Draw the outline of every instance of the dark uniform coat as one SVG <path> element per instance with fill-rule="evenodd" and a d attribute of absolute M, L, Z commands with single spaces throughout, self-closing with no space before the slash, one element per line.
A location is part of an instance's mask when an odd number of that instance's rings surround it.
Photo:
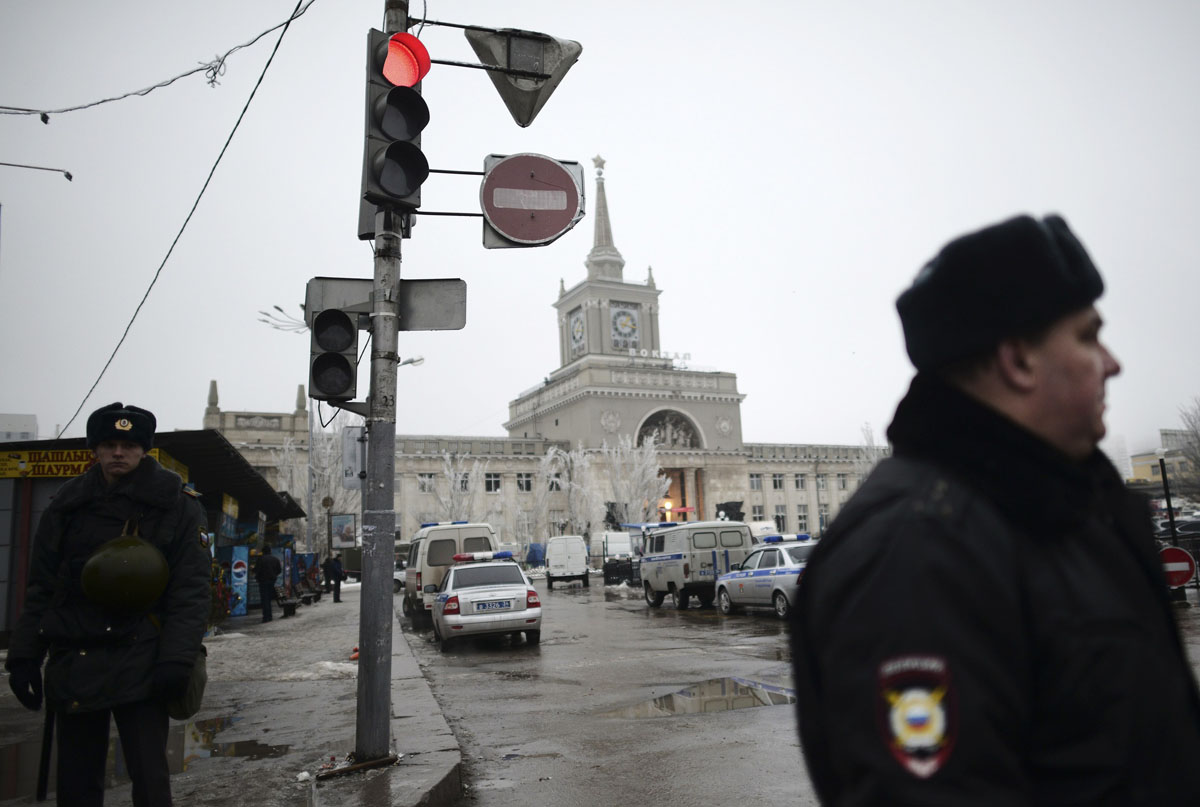
<path fill-rule="evenodd" d="M 207 548 L 205 514 L 194 497 L 183 492 L 180 476 L 161 467 L 152 457 L 145 457 L 136 469 L 107 488 L 98 464 L 64 485 L 43 514 L 36 535 L 24 609 L 13 632 L 8 663 L 18 659 L 47 660 L 44 674 L 47 703 L 51 709 L 69 712 L 91 711 L 151 698 L 151 671 L 157 662 L 193 663 L 200 649 L 210 609 L 211 556 Z M 84 564 L 97 547 L 122 534 L 128 520 L 135 519 L 141 536 L 160 550 L 168 561 L 169 577 L 165 591 L 149 609 L 133 614 L 109 611 L 89 601 L 82 592 L 80 577 Z"/>
<path fill-rule="evenodd" d="M 917 376 L 889 430 L 895 456 L 881 463 L 828 530 L 805 571 L 793 613 L 793 656 L 801 740 L 812 780 L 824 805 L 1140 805 L 1159 807 L 1200 804 L 1200 706 L 1194 681 L 1178 635 L 1144 500 L 1128 493 L 1114 468 L 1100 452 L 1077 464 L 1003 417 L 935 379 Z"/>

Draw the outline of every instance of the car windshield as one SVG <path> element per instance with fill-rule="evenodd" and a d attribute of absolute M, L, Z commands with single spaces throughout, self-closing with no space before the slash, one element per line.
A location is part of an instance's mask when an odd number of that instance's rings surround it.
<path fill-rule="evenodd" d="M 816 543 L 806 543 L 789 547 L 787 550 L 788 555 L 796 562 L 805 562 L 815 549 Z"/>
<path fill-rule="evenodd" d="M 524 579 L 519 568 L 512 563 L 503 565 L 471 567 L 455 569 L 454 582 L 454 588 L 459 589 L 494 585 L 517 584 L 524 584 Z"/>

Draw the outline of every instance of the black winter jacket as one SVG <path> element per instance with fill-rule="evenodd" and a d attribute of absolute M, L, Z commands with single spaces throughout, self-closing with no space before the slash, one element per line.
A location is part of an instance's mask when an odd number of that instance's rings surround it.
<path fill-rule="evenodd" d="M 45 689 L 48 706 L 58 711 L 85 712 L 143 700 L 151 696 L 151 673 L 155 663 L 172 661 L 193 663 L 200 648 L 210 609 L 211 556 L 207 548 L 205 515 L 197 500 L 183 492 L 180 476 L 161 467 L 152 457 L 145 457 L 135 470 L 107 488 L 98 465 L 64 484 L 43 514 L 36 533 L 27 596 L 11 640 L 8 663 L 28 659 L 40 664 L 45 657 Z M 80 584 L 80 571 L 95 548 L 120 535 L 128 519 L 137 517 L 141 536 L 162 551 L 169 565 L 168 587 L 148 612 L 133 614 L 110 612 L 84 598 Z"/>
<path fill-rule="evenodd" d="M 1200 805 L 1200 702 L 1174 620 L 1144 501 L 1128 493 L 1114 468 L 1100 452 L 1077 464 L 1003 417 L 935 379 L 916 377 L 889 430 L 895 455 L 878 466 L 829 528 L 802 578 L 791 628 L 800 733 L 809 772 L 824 805 L 1141 805 Z"/>

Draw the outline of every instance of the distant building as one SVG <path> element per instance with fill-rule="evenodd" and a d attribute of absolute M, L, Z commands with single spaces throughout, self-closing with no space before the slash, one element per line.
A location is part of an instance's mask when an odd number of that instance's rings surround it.
<path fill-rule="evenodd" d="M 38 436 L 37 415 L 17 414 L 0 414 L 0 442 L 6 442 L 36 440 Z"/>

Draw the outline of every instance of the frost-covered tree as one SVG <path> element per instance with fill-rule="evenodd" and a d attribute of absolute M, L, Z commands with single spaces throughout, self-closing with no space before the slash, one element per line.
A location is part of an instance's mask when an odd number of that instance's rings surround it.
<path fill-rule="evenodd" d="M 1181 476 L 1179 487 L 1181 492 L 1193 495 L 1200 493 L 1200 397 L 1196 397 L 1189 405 L 1180 408 L 1180 413 L 1184 434 L 1183 442 L 1180 449 L 1188 465 L 1188 472 Z"/>
<path fill-rule="evenodd" d="M 329 517 L 333 515 L 359 513 L 361 509 L 361 488 L 347 489 L 343 483 L 342 431 L 345 426 L 363 426 L 363 419 L 340 409 L 330 422 L 316 427 L 311 431 L 309 451 L 309 467 L 313 482 L 313 513 L 309 514 L 314 518 L 314 549 L 327 547 L 329 533 Z M 327 509 L 322 503 L 327 497 L 333 502 Z"/>
<path fill-rule="evenodd" d="M 541 541 L 553 534 L 558 534 L 557 525 L 549 524 L 549 511 L 552 498 L 563 488 L 563 479 L 566 467 L 565 452 L 555 446 L 550 446 L 540 461 L 532 482 L 533 486 L 532 534 L 535 541 Z"/>
<path fill-rule="evenodd" d="M 889 454 L 887 445 L 877 445 L 873 429 L 870 423 L 864 423 L 861 429 L 862 441 L 855 455 L 853 463 L 859 486 L 863 482 L 879 462 Z"/>
<path fill-rule="evenodd" d="M 567 529 L 570 534 L 588 534 L 592 526 L 600 524 L 604 516 L 604 495 L 596 469 L 593 466 L 593 455 L 580 446 L 569 452 L 560 452 L 565 471 L 564 488 L 566 496 L 566 517 L 568 524 Z"/>
<path fill-rule="evenodd" d="M 282 445 L 271 452 L 275 471 L 274 488 L 279 491 L 286 492 L 298 501 L 306 501 L 308 489 L 308 458 L 307 451 L 302 451 L 302 443 L 289 436 L 284 438 Z M 306 535 L 307 519 L 291 519 L 286 525 L 281 525 L 280 532 L 296 534 L 298 545 L 307 550 L 307 541 L 301 537 Z"/>
<path fill-rule="evenodd" d="M 442 452 L 442 477 L 441 484 L 436 484 L 433 491 L 437 502 L 439 520 L 451 521 L 462 520 L 475 521 L 482 520 L 483 513 L 478 501 L 488 463 L 472 457 L 468 454 L 460 455 Z"/>
<path fill-rule="evenodd" d="M 621 435 L 616 446 L 602 445 L 600 452 L 608 469 L 615 514 L 622 523 L 646 522 L 657 516 L 658 502 L 670 487 L 670 480 L 661 474 L 657 454 L 657 436 L 652 434 L 644 437 L 640 446 L 635 446 L 631 435 Z"/>

